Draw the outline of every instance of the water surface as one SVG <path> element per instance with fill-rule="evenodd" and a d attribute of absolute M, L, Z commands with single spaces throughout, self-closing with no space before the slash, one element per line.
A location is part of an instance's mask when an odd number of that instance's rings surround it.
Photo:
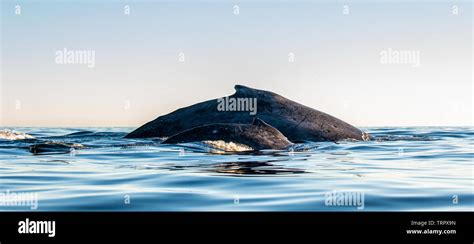
<path fill-rule="evenodd" d="M 35 136 L 38 140 L 0 140 L 0 193 L 13 192 L 36 192 L 38 197 L 38 208 L 33 210 L 27 206 L 0 206 L 0 211 L 22 210 L 27 211 L 250 211 L 472 211 L 474 204 L 473 181 L 474 131 L 472 127 L 399 127 L 395 128 L 362 128 L 379 139 L 367 142 L 346 141 L 337 143 L 328 142 L 299 144 L 286 151 L 266 151 L 256 154 L 215 154 L 207 147 L 198 143 L 182 145 L 161 145 L 159 140 L 122 138 L 134 128 L 0 128 L 24 132 Z M 33 154 L 28 149 L 39 140 L 82 144 L 87 148 L 55 153 Z M 364 193 L 364 208 L 353 206 L 332 206 L 327 204 L 328 193 Z"/>

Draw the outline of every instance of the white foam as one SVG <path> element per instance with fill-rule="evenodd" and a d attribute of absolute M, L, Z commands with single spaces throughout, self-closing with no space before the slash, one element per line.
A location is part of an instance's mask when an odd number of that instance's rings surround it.
<path fill-rule="evenodd" d="M 230 142 L 226 142 L 222 140 L 218 140 L 216 141 L 204 141 L 202 142 L 217 149 L 219 149 L 228 152 L 236 152 L 249 151 L 253 151 L 254 149 L 246 145 L 238 143 Z"/>
<path fill-rule="evenodd" d="M 36 138 L 28 134 L 21 132 L 14 131 L 10 130 L 0 130 L 0 139 L 13 140 L 32 139 Z"/>

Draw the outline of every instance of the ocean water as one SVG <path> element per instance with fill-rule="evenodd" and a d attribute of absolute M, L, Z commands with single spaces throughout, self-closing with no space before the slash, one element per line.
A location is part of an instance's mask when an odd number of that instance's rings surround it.
<path fill-rule="evenodd" d="M 474 203 L 473 183 L 474 131 L 473 127 L 387 127 L 383 128 L 362 128 L 377 138 L 368 142 L 345 141 L 337 143 L 325 142 L 299 144 L 286 151 L 265 151 L 258 153 L 216 153 L 208 147 L 199 143 L 180 145 L 161 145 L 159 139 L 126 139 L 122 137 L 134 128 L 0 128 L 28 133 L 38 139 L 14 140 L 0 140 L 0 211 L 473 211 Z M 45 141 L 82 144 L 86 148 L 53 150 L 48 152 L 33 154 L 29 148 L 33 145 Z M 37 208 L 12 204 L 12 196 L 19 196 L 25 193 L 35 193 L 38 201 Z"/>

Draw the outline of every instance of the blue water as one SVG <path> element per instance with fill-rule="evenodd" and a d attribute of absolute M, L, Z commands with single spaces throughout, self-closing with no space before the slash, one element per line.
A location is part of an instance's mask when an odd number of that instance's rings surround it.
<path fill-rule="evenodd" d="M 472 127 L 411 127 L 407 128 L 362 128 L 378 139 L 374 141 L 362 142 L 347 141 L 336 144 L 330 142 L 301 144 L 288 151 L 267 151 L 256 154 L 213 154 L 202 144 L 189 144 L 182 146 L 160 144 L 160 140 L 144 139 L 122 139 L 131 128 L 2 128 L 28 133 L 41 140 L 80 143 L 88 148 L 63 153 L 32 154 L 27 147 L 37 142 L 30 140 L 0 140 L 0 192 L 36 192 L 38 197 L 38 208 L 33 210 L 27 206 L 0 206 L 1 211 L 19 210 L 30 211 L 181 211 L 472 211 L 474 204 L 473 181 L 474 131 Z M 343 193 L 355 192 L 364 195 L 364 205 L 361 209 L 351 205 L 327 205 L 328 193 Z"/>

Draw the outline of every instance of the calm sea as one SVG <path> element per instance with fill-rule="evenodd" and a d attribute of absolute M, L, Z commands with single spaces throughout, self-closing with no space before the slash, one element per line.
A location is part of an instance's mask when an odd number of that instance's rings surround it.
<path fill-rule="evenodd" d="M 378 139 L 373 141 L 365 142 L 346 141 L 337 143 L 328 142 L 299 144 L 287 151 L 265 151 L 258 154 L 218 154 L 210 152 L 209 148 L 198 143 L 178 146 L 160 144 L 160 140 L 144 139 L 122 139 L 132 128 L 1 128 L 29 133 L 39 140 L 0 140 L 0 211 L 176 211 L 473 211 L 474 201 L 473 185 L 474 131 L 473 127 L 388 127 L 384 128 L 363 128 Z M 29 150 L 30 146 L 41 141 L 79 143 L 87 147 L 83 149 L 33 154 Z M 35 192 L 37 199 L 38 207 L 14 205 L 12 198 Z"/>

